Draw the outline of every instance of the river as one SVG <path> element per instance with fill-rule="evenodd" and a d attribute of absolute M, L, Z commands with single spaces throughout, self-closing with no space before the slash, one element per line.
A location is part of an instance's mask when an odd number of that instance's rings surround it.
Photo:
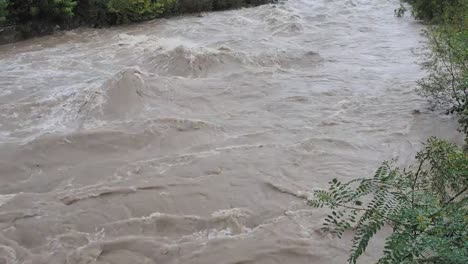
<path fill-rule="evenodd" d="M 425 75 L 417 64 L 416 54 L 423 44 L 422 25 L 409 16 L 397 19 L 392 12 L 400 4 L 395 0 L 291 0 L 283 4 L 157 20 L 128 26 L 103 29 L 80 29 L 0 47 L 0 263 L 86 264 L 171 263 L 345 263 L 348 254 L 350 233 L 343 240 L 333 239 L 319 229 L 328 211 L 308 208 L 304 200 L 336 176 L 343 180 L 370 175 L 383 160 L 396 159 L 400 165 L 408 165 L 424 139 L 432 135 L 447 135 L 456 128 L 454 121 L 448 117 L 429 111 L 426 102 L 415 93 L 416 81 Z M 364 257 L 363 264 L 377 258 L 384 239 L 380 235 Z"/>

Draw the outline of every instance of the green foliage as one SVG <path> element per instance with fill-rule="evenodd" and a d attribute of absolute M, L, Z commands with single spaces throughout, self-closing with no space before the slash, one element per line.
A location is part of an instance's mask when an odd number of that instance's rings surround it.
<path fill-rule="evenodd" d="M 423 95 L 431 98 L 435 106 L 446 108 L 448 113 L 457 114 L 460 125 L 461 131 L 467 135 L 467 144 L 468 142 L 468 0 L 413 0 L 409 2 L 413 5 L 413 12 L 416 17 L 431 23 L 426 33 L 428 41 L 427 51 L 424 55 L 424 60 L 423 67 L 428 71 L 429 75 L 419 82 L 419 92 Z"/>
<path fill-rule="evenodd" d="M 179 0 L 159 0 L 159 2 L 164 6 L 163 15 L 169 16 L 167 15 L 173 15 L 178 13 L 178 7 L 177 9 L 178 1 Z"/>
<path fill-rule="evenodd" d="M 108 13 L 115 15 L 115 24 L 127 23 L 131 21 L 140 21 L 145 20 L 156 17 L 162 14 L 164 9 L 163 3 L 158 2 L 151 0 L 110 0 L 107 5 Z"/>
<path fill-rule="evenodd" d="M 7 10 L 8 12 L 8 19 L 14 23 L 21 24 L 31 20 L 32 18 L 32 12 L 33 4 L 32 0 L 26 0 L 24 1 L 12 1 L 9 5 Z"/>
<path fill-rule="evenodd" d="M 76 19 L 80 20 L 81 24 L 89 25 L 95 27 L 100 27 L 109 24 L 107 7 L 109 0 L 80 0 L 78 5 L 76 9 Z"/>
<path fill-rule="evenodd" d="M 332 210 L 325 220 L 323 230 L 331 233 L 340 238 L 344 231 L 351 229 L 356 230 L 348 263 L 356 263 L 368 246 L 370 241 L 381 228 L 387 225 L 392 228 L 393 232 L 387 239 L 383 255 L 378 263 L 398 264 L 403 263 L 468 263 L 468 212 L 467 208 L 468 172 L 468 156 L 455 146 L 446 142 L 433 138 L 428 141 L 424 150 L 418 153 L 416 168 L 409 170 L 401 170 L 386 162 L 380 167 L 372 178 L 363 178 L 343 183 L 334 178 L 327 191 L 316 191 L 314 199 L 308 202 L 313 207 L 327 207 Z"/>
<path fill-rule="evenodd" d="M 74 9 L 76 6 L 78 4 L 76 0 L 51 0 L 53 1 L 49 1 L 48 12 L 46 10 L 45 12 L 53 15 L 53 16 L 62 20 L 73 17 L 74 13 Z"/>
<path fill-rule="evenodd" d="M 64 21 L 74 16 L 74 9 L 78 3 L 76 0 L 25 0 L 23 1 L 12 1 L 8 7 L 9 19 L 14 22 L 18 24 L 25 24 L 34 20 L 48 20 L 56 22 Z"/>
<path fill-rule="evenodd" d="M 428 40 L 428 52 L 424 56 L 424 68 L 430 73 L 427 77 L 420 81 L 420 93 L 433 99 L 437 105 L 446 107 L 452 113 L 456 113 L 460 115 L 462 123 L 462 128 L 466 133 L 468 123 L 462 121 L 466 118 L 468 91 L 468 29 L 457 28 L 450 25 L 433 26 L 427 33 Z"/>
<path fill-rule="evenodd" d="M 0 0 L 0 25 L 6 24 L 7 20 L 8 11 L 7 8 L 8 8 L 9 0 Z"/>
<path fill-rule="evenodd" d="M 275 2 L 277 0 L 20 0 L 11 1 L 11 5 L 7 5 L 9 0 L 0 0 L 0 24 L 14 24 L 23 31 L 27 32 L 42 31 L 41 26 L 50 27 L 57 24 L 66 26 L 71 24 L 76 25 L 90 25 L 94 27 L 100 27 L 105 25 L 122 24 L 131 22 L 142 21 L 163 16 L 174 15 L 184 13 L 191 13 L 215 10 L 221 10 L 251 5 L 257 5 Z"/>
<path fill-rule="evenodd" d="M 407 0 L 413 7 L 413 13 L 416 18 L 427 21 L 436 23 L 440 23 L 440 19 L 448 12 L 454 12 L 452 11 L 460 12 L 455 9 L 466 8 L 466 0 Z"/>

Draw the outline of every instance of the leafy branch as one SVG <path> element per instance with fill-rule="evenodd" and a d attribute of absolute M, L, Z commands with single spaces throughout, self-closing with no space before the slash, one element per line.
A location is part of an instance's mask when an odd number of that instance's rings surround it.
<path fill-rule="evenodd" d="M 328 190 L 318 190 L 309 204 L 314 207 L 328 207 L 331 211 L 324 220 L 323 230 L 335 236 L 340 238 L 346 230 L 354 230 L 351 252 L 348 262 L 354 264 L 365 251 L 369 245 L 369 241 L 386 225 L 391 227 L 393 231 L 392 235 L 387 238 L 383 256 L 378 263 L 466 263 L 468 259 L 467 243 L 462 241 L 467 238 L 468 222 L 466 204 L 466 193 L 468 189 L 468 156 L 455 146 L 438 139 L 431 138 L 424 149 L 417 155 L 417 165 L 415 170 L 401 170 L 386 162 L 379 167 L 372 178 L 362 178 L 343 183 L 337 179 L 333 179 Z"/>

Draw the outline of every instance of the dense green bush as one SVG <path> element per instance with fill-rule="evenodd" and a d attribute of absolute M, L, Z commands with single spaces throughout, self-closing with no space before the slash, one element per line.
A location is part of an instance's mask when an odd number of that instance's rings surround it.
<path fill-rule="evenodd" d="M 7 8 L 9 3 L 9 0 L 0 0 L 0 25 L 6 24 L 7 22 L 7 18 L 8 12 Z"/>
<path fill-rule="evenodd" d="M 80 0 L 78 5 L 75 11 L 76 16 L 75 16 L 79 23 L 79 24 L 86 25 L 94 27 L 99 27 L 104 26 L 109 24 L 108 19 L 108 9 L 107 5 L 110 0 Z"/>
<path fill-rule="evenodd" d="M 78 3 L 76 0 L 23 0 L 21 1 L 12 1 L 8 7 L 8 19 L 18 24 L 24 24 L 29 23 L 36 20 L 49 21 L 59 23 L 69 19 L 74 16 L 74 9 Z"/>
<path fill-rule="evenodd" d="M 8 20 L 9 20 L 13 23 L 18 24 L 22 24 L 27 22 L 28 21 L 32 20 L 32 11 L 33 5 L 32 0 L 26 0 L 24 1 L 13 1 L 9 4 L 8 9 Z"/>
<path fill-rule="evenodd" d="M 164 8 L 163 9 L 163 15 L 167 16 L 174 15 L 178 13 L 177 9 L 178 1 L 176 0 L 159 0 L 158 2 L 162 3 Z"/>
<path fill-rule="evenodd" d="M 381 258 L 377 263 L 398 264 L 435 263 L 440 264 L 468 264 L 468 155 L 464 153 L 456 146 L 437 139 L 430 139 L 425 149 L 418 153 L 416 167 L 402 171 L 386 162 L 380 167 L 372 178 L 363 178 L 344 183 L 335 179 L 330 182 L 330 187 L 327 191 L 323 190 L 316 191 L 313 199 L 308 202 L 314 207 L 328 207 L 332 211 L 325 220 L 323 230 L 339 237 L 347 230 L 353 229 L 355 233 L 349 263 L 356 263 L 358 259 L 365 251 L 371 239 L 385 226 L 391 227 L 393 232 L 386 240 L 386 244 Z"/>
<path fill-rule="evenodd" d="M 113 24 L 120 24 L 127 23 L 133 21 L 140 21 L 145 20 L 159 16 L 163 13 L 164 8 L 163 3 L 150 0 L 110 0 L 107 4 L 107 9 L 110 15 L 114 15 Z"/>
<path fill-rule="evenodd" d="M 453 13 L 453 11 L 457 13 L 461 11 L 460 9 L 466 8 L 467 3 L 466 0 L 407 0 L 413 7 L 413 13 L 417 19 L 421 19 L 427 21 L 439 22 L 440 19 L 449 12 Z"/>
<path fill-rule="evenodd" d="M 13 0 L 15 1 L 10 0 L 7 9 L 8 12 L 6 18 L 7 18 L 5 24 L 11 25 L 15 25 L 22 38 L 38 35 L 47 34 L 53 32 L 57 25 L 66 26 L 74 20 L 74 11 L 78 3 L 77 0 Z"/>
<path fill-rule="evenodd" d="M 69 28 L 84 25 L 95 27 L 99 27 L 141 21 L 164 16 L 178 15 L 184 13 L 194 13 L 206 11 L 230 9 L 244 6 L 257 5 L 268 3 L 276 2 L 276 0 L 0 0 L 0 25 L 15 25 L 24 37 L 43 34 L 53 32 L 57 25 L 63 28 Z"/>
<path fill-rule="evenodd" d="M 65 20 L 74 16 L 74 10 L 77 4 L 77 0 L 52 0 L 54 1 L 50 1 L 47 7 L 45 7 L 45 13 L 48 15 L 52 15 L 52 17 L 56 18 L 59 20 Z M 49 1 L 44 1 L 47 2 Z"/>

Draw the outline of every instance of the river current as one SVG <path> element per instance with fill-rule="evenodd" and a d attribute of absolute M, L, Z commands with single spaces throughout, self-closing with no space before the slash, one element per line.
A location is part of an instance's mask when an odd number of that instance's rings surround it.
<path fill-rule="evenodd" d="M 416 54 L 424 44 L 423 26 L 410 17 L 396 18 L 392 12 L 400 3 L 395 0 L 291 0 L 281 4 L 157 20 L 128 26 L 103 29 L 80 29 L 0 47 L 0 264 L 81 264 L 232 263 L 346 263 L 351 232 L 342 240 L 334 239 L 320 230 L 327 211 L 309 208 L 304 201 L 316 190 L 325 187 L 332 178 L 348 179 L 370 176 L 382 161 L 394 159 L 401 165 L 408 165 L 426 137 L 434 135 L 445 136 L 455 130 L 455 123 L 450 118 L 428 110 L 428 104 L 415 93 L 416 81 L 426 74 L 418 67 Z M 363 264 L 379 256 L 384 237 L 378 236 L 364 257 Z"/>

